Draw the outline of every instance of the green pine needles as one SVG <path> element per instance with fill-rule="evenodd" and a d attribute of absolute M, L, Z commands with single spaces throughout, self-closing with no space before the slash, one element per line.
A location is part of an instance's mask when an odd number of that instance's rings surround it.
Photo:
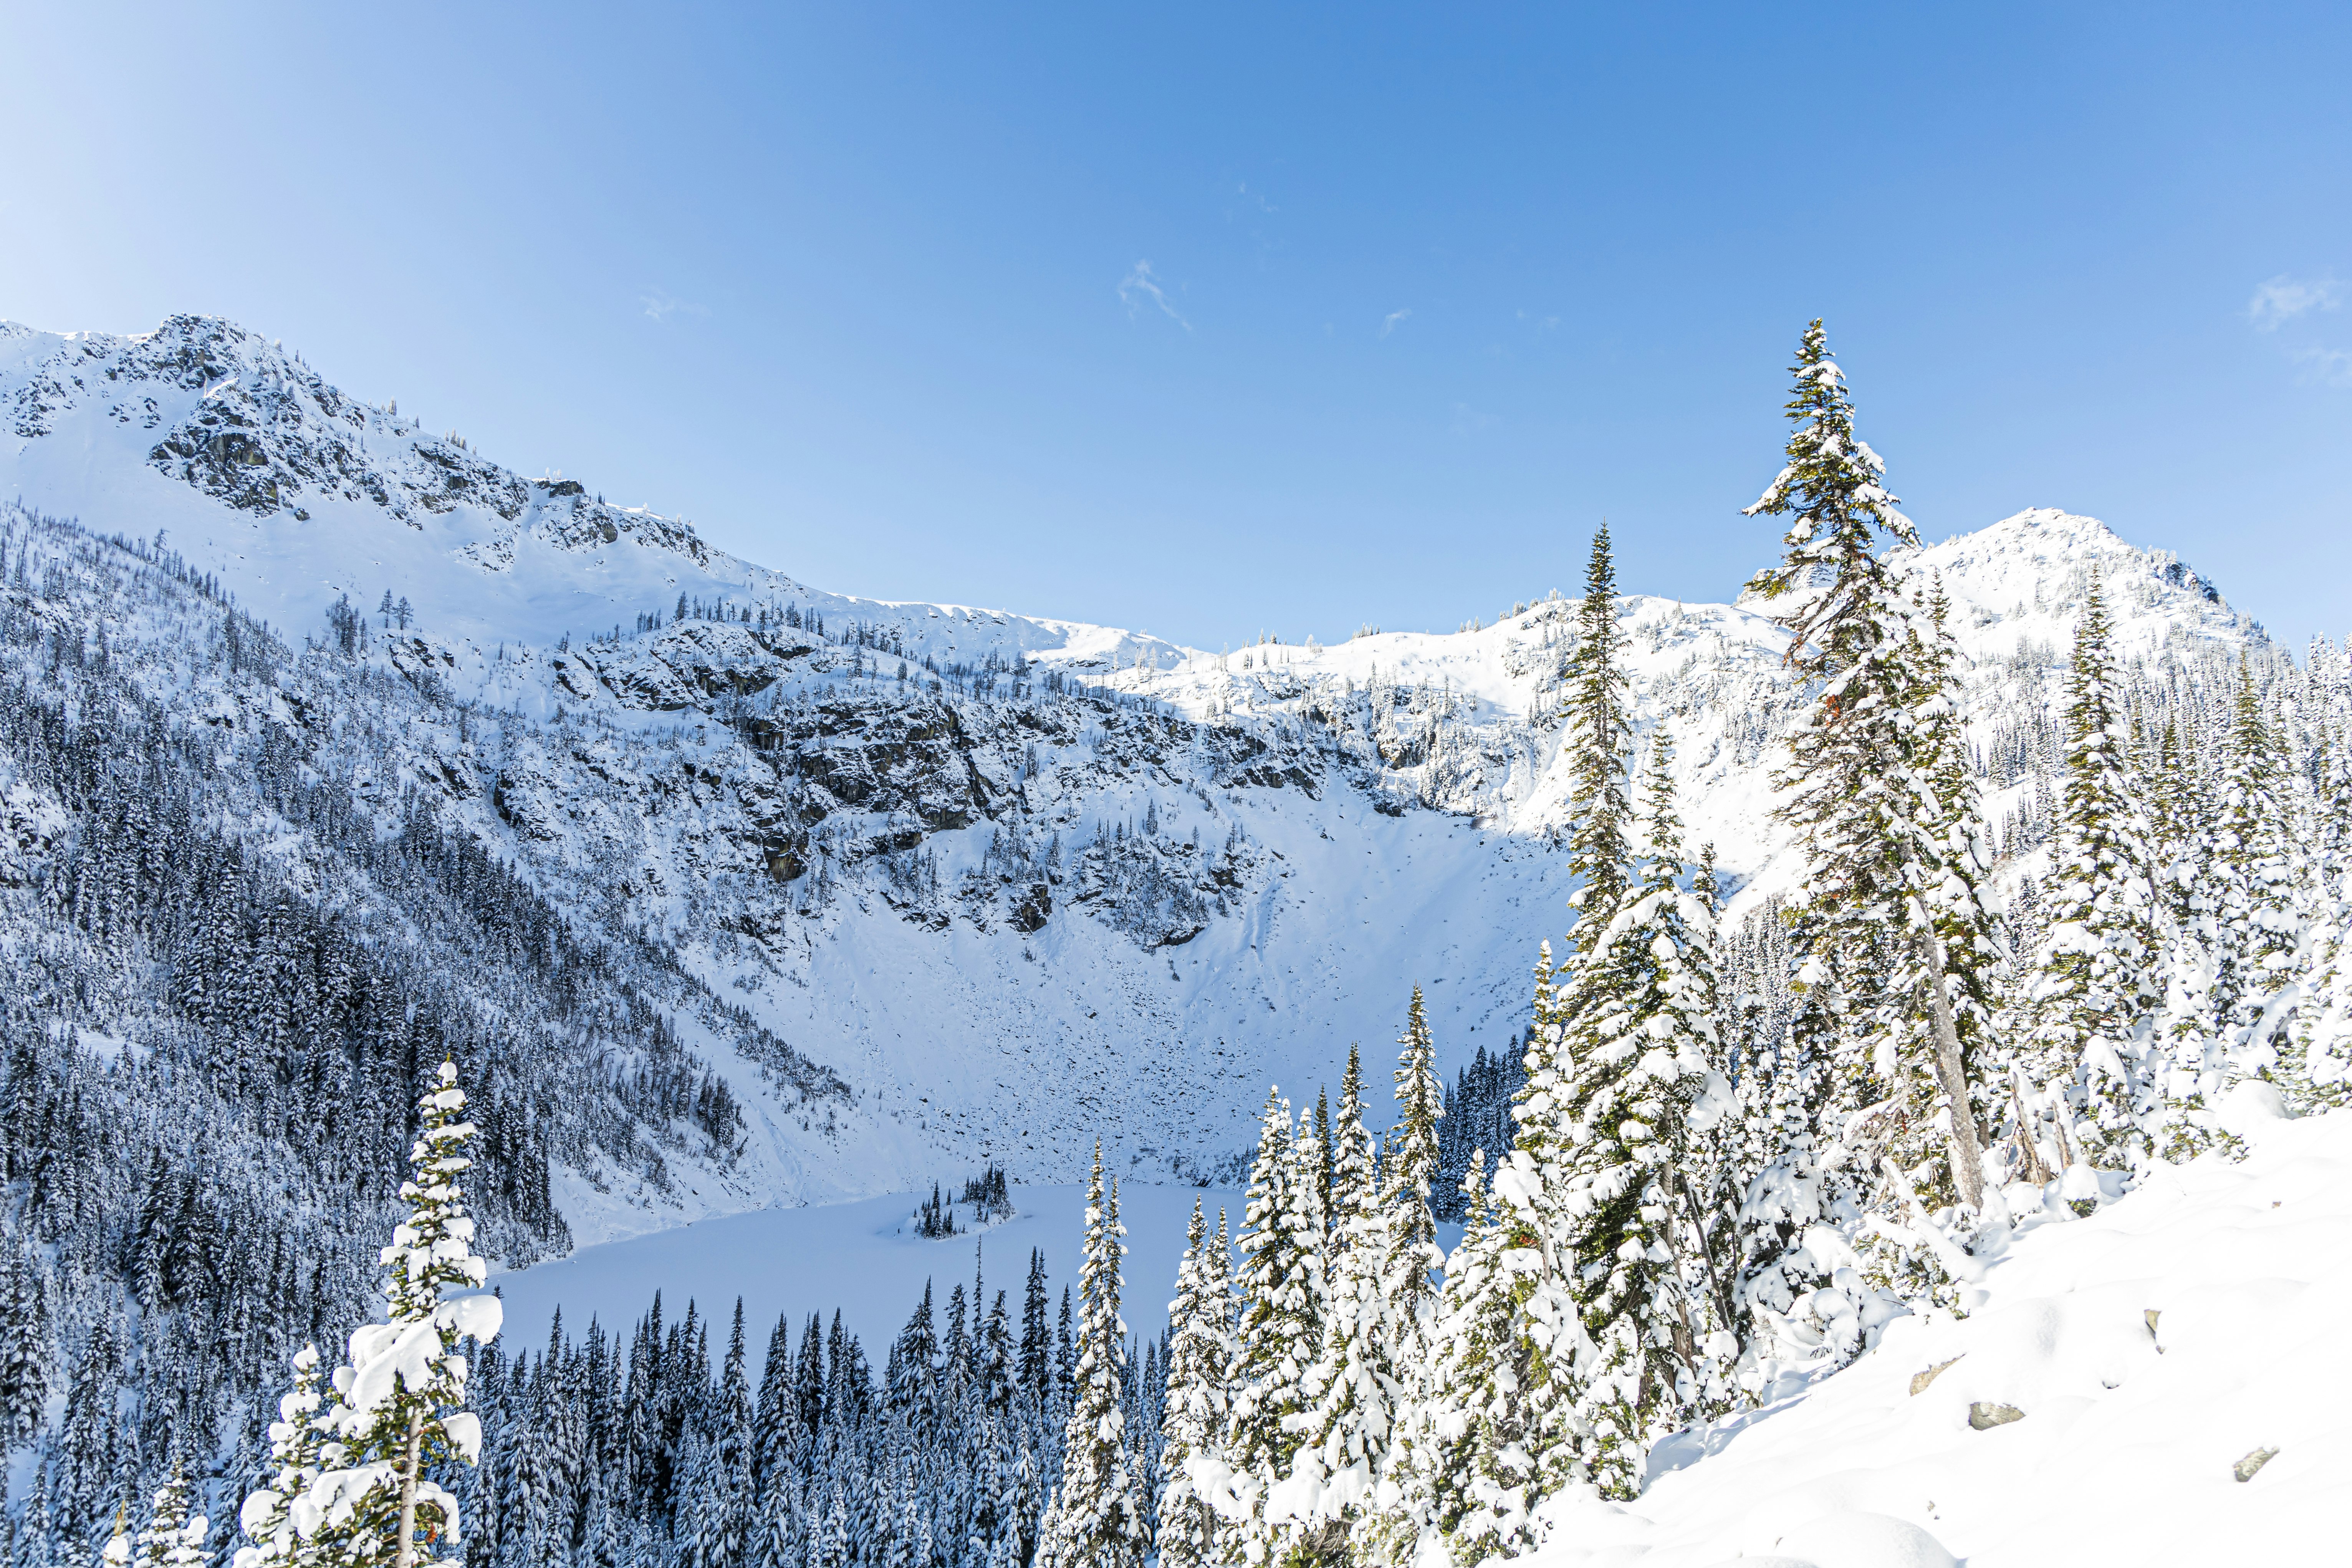
<path fill-rule="evenodd" d="M 1884 485 L 1884 462 L 1857 437 L 1844 384 L 1818 320 L 1807 329 L 1795 363 L 1787 465 L 1748 513 L 1790 516 L 1784 560 L 1750 582 L 1790 636 L 1789 663 L 1819 689 L 1807 722 L 1791 738 L 1779 814 L 1796 832 L 1806 862 L 1804 918 L 1820 924 L 1831 954 L 1807 972 L 1807 986 L 1843 982 L 1855 994 L 1812 1016 L 1837 1028 L 1833 1037 L 1809 1042 L 1831 1058 L 1830 1070 L 1863 1086 L 1864 1105 L 1841 1131 L 1874 1163 L 1889 1162 L 1893 1190 L 1927 1179 L 1974 1212 L 1985 1203 L 1981 1147 L 1968 1070 L 1969 1036 L 1980 1032 L 1988 991 L 1984 976 L 2000 956 L 1979 891 L 1980 825 L 1959 731 L 1950 640 L 1938 615 L 1920 604 L 1879 544 L 1916 545 L 1917 533 Z M 1943 1144 L 1940 1172 L 1926 1163 L 1935 1142 Z"/>

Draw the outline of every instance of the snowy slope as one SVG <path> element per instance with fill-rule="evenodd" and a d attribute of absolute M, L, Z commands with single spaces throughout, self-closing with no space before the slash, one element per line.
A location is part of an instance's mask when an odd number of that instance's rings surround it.
<path fill-rule="evenodd" d="M 921 652 L 971 654 L 1015 647 L 1108 663 L 1173 652 L 1166 643 L 1114 631 L 962 605 L 887 604 L 828 594 L 709 548 L 683 520 L 604 503 L 576 479 L 519 476 L 483 460 L 453 437 L 427 435 L 419 421 L 345 395 L 278 345 L 219 319 L 176 315 L 152 334 L 57 334 L 0 321 L 0 493 L 110 532 L 169 533 L 173 547 L 217 574 L 250 613 L 281 626 L 312 626 L 340 594 L 372 609 L 384 591 L 407 598 L 446 643 L 551 645 L 670 605 L 679 594 L 792 600 L 832 616 L 855 615 L 903 626 Z"/>
<path fill-rule="evenodd" d="M 58 335 L 0 324 L 0 493 L 107 534 L 159 535 L 299 647 L 344 596 L 370 619 L 360 666 L 403 680 L 427 702 L 387 752 L 323 742 L 357 795 L 383 800 L 421 790 L 581 926 L 647 940 L 851 1089 L 820 1123 L 709 1030 L 680 1029 L 745 1104 L 747 1147 L 730 1169 L 687 1171 L 663 1193 L 609 1168 L 560 1173 L 555 1198 L 583 1243 L 753 1207 L 866 1197 L 995 1158 L 1026 1182 L 1074 1181 L 1097 1134 L 1132 1177 L 1192 1176 L 1247 1145 L 1268 1081 L 1309 1100 L 1356 1040 L 1384 1060 L 1412 983 L 1425 984 L 1444 1068 L 1519 1029 L 1538 944 L 1565 926 L 1560 692 L 1576 605 L 1555 596 L 1520 603 L 1482 628 L 1206 653 L 1116 629 L 958 605 L 879 603 L 830 593 L 709 548 L 683 521 L 604 504 L 583 480 L 515 475 L 402 415 L 351 398 L 278 345 L 218 320 L 176 316 L 151 335 Z M 2030 814 L 2074 605 L 2092 569 L 2108 583 L 2123 646 L 2150 658 L 2221 661 L 2275 650 L 2193 574 L 2086 519 L 2033 510 L 1923 552 L 1954 599 L 1979 743 L 2018 762 L 1987 776 L 1992 814 Z M 1773 744 L 1802 706 L 1776 630 L 1751 607 L 1622 600 L 1640 720 L 1672 737 L 1692 843 L 1714 842 L 1738 911 L 1791 879 L 1768 796 Z M 373 614 L 386 596 L 412 606 L 404 626 Z"/>
<path fill-rule="evenodd" d="M 2022 1568 L 2063 1564 L 2316 1563 L 2344 1560 L 2343 1479 L 2352 1468 L 2352 1363 L 2343 1354 L 2340 1306 L 2352 1288 L 2352 1113 L 2276 1122 L 2251 1105 L 2238 1122 L 2255 1146 L 2242 1165 L 2211 1155 L 2160 1173 L 2085 1221 L 2054 1215 L 2029 1226 L 1987 1273 L 1984 1302 L 1966 1321 L 1897 1320 L 1875 1352 L 1803 1393 L 1661 1448 L 1643 1498 L 1623 1507 L 1576 1497 L 1549 1504 L 1543 1568 L 1695 1568 L 1734 1561 L 1770 1568 Z M 1970 1415 L 1998 1405 L 2022 1416 L 1979 1428 Z M 2268 1449 L 2275 1454 L 2243 1480 L 2237 1467 Z"/>

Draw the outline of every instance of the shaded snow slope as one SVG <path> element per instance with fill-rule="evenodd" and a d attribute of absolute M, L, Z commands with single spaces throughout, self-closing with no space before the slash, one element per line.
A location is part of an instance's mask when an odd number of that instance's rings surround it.
<path fill-rule="evenodd" d="M 0 324 L 0 492 L 98 532 L 166 542 L 299 650 L 285 679 L 307 705 L 272 715 L 362 800 L 426 799 L 583 929 L 648 942 L 849 1088 L 817 1121 L 708 1029 L 680 1031 L 743 1101 L 746 1140 L 734 1163 L 649 1190 L 622 1169 L 564 1171 L 556 1196 L 583 1243 L 752 1206 L 863 1197 L 995 1158 L 1024 1181 L 1075 1181 L 1097 1134 L 1130 1176 L 1199 1176 L 1248 1144 L 1268 1081 L 1309 1100 L 1354 1040 L 1385 1061 L 1412 984 L 1425 984 L 1444 1069 L 1522 1026 L 1538 944 L 1566 925 L 1561 697 L 1577 605 L 1539 596 L 1474 629 L 1205 653 L 1113 628 L 957 605 L 879 603 L 821 590 L 709 548 L 684 521 L 605 504 L 586 479 L 518 476 L 395 411 L 351 398 L 280 347 L 227 322 L 184 315 L 142 336 L 58 335 Z M 1990 809 L 2014 871 L 2046 791 L 2074 608 L 2093 569 L 2107 583 L 2122 646 L 2145 659 L 2219 670 L 2279 655 L 2195 574 L 2084 518 L 2032 510 L 1921 552 L 1952 596 Z M 1622 599 L 1638 721 L 1671 736 L 1691 845 L 1714 844 L 1738 914 L 1794 878 L 1768 788 L 1776 743 L 1803 708 L 1777 630 L 1752 607 Z M 363 746 L 337 728 L 337 692 L 392 679 L 414 693 Z M 349 653 L 330 651 L 329 610 L 346 596 L 368 624 Z M 166 637 L 124 608 L 84 635 Z M 222 692 L 160 695 L 194 712 Z"/>
<path fill-rule="evenodd" d="M 2352 1363 L 2342 1352 L 2341 1305 L 2352 1289 L 2352 1112 L 2252 1125 L 2253 1153 L 2238 1166 L 2212 1154 L 2159 1173 L 2086 1221 L 2052 1215 L 2021 1236 L 1984 1281 L 1990 1299 L 1967 1321 L 1897 1320 L 1876 1351 L 1797 1397 L 1661 1448 L 1643 1497 L 1623 1507 L 1570 1498 L 1549 1505 L 1542 1568 L 1688 1568 L 1728 1563 L 1845 1568 L 1963 1562 L 1970 1568 L 2042 1568 L 2060 1564 L 2319 1563 L 2345 1556 L 2342 1486 L 2352 1467 Z M 2244 1481 L 2237 1467 L 2268 1449 L 2276 1452 Z M 1999 1406 L 2022 1416 L 1976 1426 Z M 1917 1394 L 1914 1380 L 1942 1366 Z"/>

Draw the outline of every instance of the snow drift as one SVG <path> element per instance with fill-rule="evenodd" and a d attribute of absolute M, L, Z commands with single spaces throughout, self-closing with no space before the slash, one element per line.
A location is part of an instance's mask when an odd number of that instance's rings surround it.
<path fill-rule="evenodd" d="M 2342 1479 L 2352 1470 L 2352 1362 L 2342 1353 L 2342 1305 L 2352 1287 L 2352 1112 L 2277 1121 L 2255 1108 L 2239 1119 L 2253 1147 L 2242 1164 L 2211 1154 L 2160 1172 L 2084 1221 L 2059 1211 L 2027 1220 L 2008 1254 L 1989 1268 L 1984 1303 L 1964 1320 L 1897 1319 L 1872 1354 L 1788 1398 L 1659 1447 L 1640 1501 L 1622 1506 L 1563 1497 L 1547 1508 L 1542 1568 L 1699 1568 L 1735 1561 L 1762 1568 L 2020 1568 L 2063 1563 L 2200 1564 L 2327 1562 L 2343 1552 Z"/>

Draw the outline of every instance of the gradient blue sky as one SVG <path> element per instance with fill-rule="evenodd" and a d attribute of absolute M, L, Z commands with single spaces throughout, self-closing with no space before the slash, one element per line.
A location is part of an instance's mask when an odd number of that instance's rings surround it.
<path fill-rule="evenodd" d="M 1775 547 L 1772 528 L 1738 515 L 1777 468 L 1784 367 L 1805 319 L 1823 314 L 1895 489 L 1931 538 L 2041 504 L 2097 514 L 2136 542 L 2176 549 L 2284 637 L 2352 631 L 2352 13 L 2337 5 L 1111 6 L 35 6 L 0 5 L 0 315 L 53 329 L 144 330 L 173 310 L 221 313 L 286 342 L 343 387 L 463 433 L 489 457 L 689 517 L 719 544 L 838 591 L 990 604 L 1143 627 L 1197 645 L 1451 626 L 1577 580 L 1591 527 L 1612 521 L 1626 587 L 1696 599 L 1726 597 Z"/>

